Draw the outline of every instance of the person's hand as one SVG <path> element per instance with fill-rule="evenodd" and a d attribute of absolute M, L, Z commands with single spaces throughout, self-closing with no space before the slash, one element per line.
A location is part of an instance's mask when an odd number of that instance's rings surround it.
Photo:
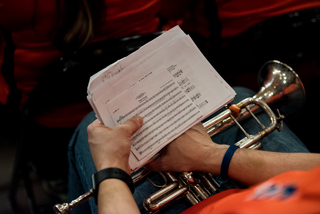
<path fill-rule="evenodd" d="M 117 126 L 113 129 L 103 125 L 97 120 L 90 124 L 87 129 L 89 146 L 91 151 L 92 157 L 96 167 L 97 171 L 110 167 L 114 167 L 119 168 L 125 171 L 129 174 L 131 174 L 131 170 L 129 165 L 128 160 L 130 154 L 131 144 L 131 138 L 134 133 L 142 126 L 143 120 L 141 116 L 136 116 Z"/>
<path fill-rule="evenodd" d="M 147 168 L 152 171 L 196 171 L 211 172 L 216 174 L 220 174 L 220 167 L 222 160 L 224 154 L 229 146 L 225 145 L 214 144 L 204 128 L 201 123 L 199 123 L 187 131 L 164 148 L 161 156 L 152 162 L 147 165 Z"/>

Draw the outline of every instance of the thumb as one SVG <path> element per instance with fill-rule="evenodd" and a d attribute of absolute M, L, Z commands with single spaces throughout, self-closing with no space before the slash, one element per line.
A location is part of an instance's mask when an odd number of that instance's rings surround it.
<path fill-rule="evenodd" d="M 140 116 L 135 116 L 131 118 L 126 121 L 120 126 L 125 127 L 126 127 L 126 131 L 129 132 L 130 135 L 132 135 L 142 126 L 143 122 L 143 118 Z"/>

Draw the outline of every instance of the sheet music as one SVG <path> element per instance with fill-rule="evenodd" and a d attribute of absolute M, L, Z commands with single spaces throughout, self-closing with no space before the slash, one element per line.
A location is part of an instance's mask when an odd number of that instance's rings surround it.
<path fill-rule="evenodd" d="M 200 52 L 189 36 L 184 34 L 179 27 L 175 28 L 163 34 L 134 53 L 111 65 L 99 72 L 91 78 L 88 87 L 88 100 L 96 113 L 98 119 L 104 124 L 112 128 L 137 114 L 144 118 L 144 123 L 132 138 L 132 146 L 129 161 L 132 170 L 136 170 L 169 143 L 189 128 L 207 117 L 233 99 L 235 92 L 221 77 Z M 112 75 L 105 77 L 110 71 Z"/>
<path fill-rule="evenodd" d="M 145 57 L 146 59 L 151 55 L 156 53 L 159 48 L 163 48 L 163 46 L 175 39 L 185 35 L 183 31 L 177 26 L 176 26 L 160 36 L 140 48 L 135 52 L 124 58 L 103 69 L 96 74 L 91 77 L 88 86 L 88 94 L 90 94 L 99 87 L 107 81 L 115 76 L 120 73 L 123 69 L 137 61 L 141 61 L 141 57 Z"/>
<path fill-rule="evenodd" d="M 189 98 L 182 90 L 177 83 L 173 80 L 172 76 L 163 69 L 163 72 L 156 72 L 159 74 L 151 78 L 149 78 L 144 81 L 139 83 L 106 104 L 111 113 L 112 119 L 115 124 L 120 124 L 124 122 L 135 115 L 141 115 L 144 119 L 143 126 L 136 132 L 132 139 L 132 151 L 138 160 L 140 160 L 148 154 L 147 152 L 152 152 L 159 147 L 163 148 L 163 144 L 179 135 L 191 123 L 193 123 L 202 117 L 203 115 L 199 108 Z M 160 79 L 162 81 L 156 81 Z"/>

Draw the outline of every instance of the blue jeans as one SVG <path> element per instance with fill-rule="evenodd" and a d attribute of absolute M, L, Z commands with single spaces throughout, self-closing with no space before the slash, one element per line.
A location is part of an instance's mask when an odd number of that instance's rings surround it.
<path fill-rule="evenodd" d="M 72 200 L 91 189 L 91 175 L 96 172 L 88 144 L 87 127 L 95 118 L 94 112 L 90 112 L 83 120 L 76 130 L 69 144 L 69 199 Z M 309 152 L 303 143 L 292 133 L 288 127 L 284 123 L 284 128 L 282 132 L 275 131 L 263 139 L 261 150 L 283 152 Z M 148 181 L 144 181 L 135 185 L 135 191 L 133 195 L 141 212 L 144 213 L 145 211 L 142 204 L 143 200 L 158 189 Z M 232 145 L 244 136 L 242 132 L 237 126 L 233 126 L 233 127 L 211 138 L 216 143 Z M 179 213 L 191 206 L 183 198 L 159 213 Z M 93 199 L 89 199 L 88 203 L 84 203 L 73 209 L 73 213 L 97 213 L 97 207 Z M 232 188 L 238 188 L 242 185 L 230 180 L 222 180 L 219 175 L 215 178 L 221 186 L 217 192 Z M 247 97 L 252 97 L 255 93 L 245 88 L 234 88 L 237 93 L 233 103 L 237 103 Z M 240 123 L 249 133 L 254 134 L 257 125 L 252 118 Z M 160 184 L 164 182 L 157 172 L 150 176 L 151 180 L 158 184 Z M 265 125 L 268 125 L 269 121 L 268 117 L 264 114 L 259 114 L 258 117 Z"/>

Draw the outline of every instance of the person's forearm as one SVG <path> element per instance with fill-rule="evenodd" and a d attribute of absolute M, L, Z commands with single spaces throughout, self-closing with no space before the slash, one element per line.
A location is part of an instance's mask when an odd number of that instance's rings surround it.
<path fill-rule="evenodd" d="M 98 196 L 98 213 L 101 214 L 114 214 L 112 213 L 118 214 L 125 213 L 123 214 L 130 213 L 140 213 L 138 208 L 135 202 L 131 192 L 126 183 L 120 180 L 116 179 L 107 179 L 100 183 L 99 187 Z"/>
<path fill-rule="evenodd" d="M 228 173 L 230 178 L 238 181 L 249 186 L 253 185 L 266 180 L 276 175 L 280 174 L 284 172 L 298 170 L 309 170 L 319 165 L 320 163 L 320 154 L 304 153 L 287 153 L 269 152 L 258 150 L 238 149 L 234 154 L 231 160 Z"/>

